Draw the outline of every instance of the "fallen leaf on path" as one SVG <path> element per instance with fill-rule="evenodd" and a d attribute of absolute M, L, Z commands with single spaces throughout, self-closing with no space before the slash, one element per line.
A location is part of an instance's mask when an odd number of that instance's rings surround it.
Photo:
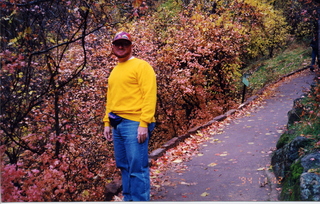
<path fill-rule="evenodd" d="M 262 171 L 266 169 L 265 167 L 262 167 L 257 169 L 258 171 Z"/>
<path fill-rule="evenodd" d="M 254 142 L 250 142 L 247 144 L 252 145 L 254 144 Z"/>
<path fill-rule="evenodd" d="M 174 163 L 180 163 L 184 160 L 180 159 L 177 159 L 172 162 Z"/>
<path fill-rule="evenodd" d="M 198 183 L 190 183 L 184 182 L 180 182 L 181 185 L 186 185 L 191 186 L 192 185 L 196 185 Z"/>
<path fill-rule="evenodd" d="M 203 197 L 205 197 L 209 195 L 209 193 L 205 192 L 200 195 Z"/>
<path fill-rule="evenodd" d="M 217 163 L 211 163 L 207 166 L 213 167 L 217 165 Z"/>

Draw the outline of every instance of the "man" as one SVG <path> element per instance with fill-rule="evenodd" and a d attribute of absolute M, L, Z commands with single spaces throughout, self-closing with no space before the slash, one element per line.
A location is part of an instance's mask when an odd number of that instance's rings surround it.
<path fill-rule="evenodd" d="M 113 53 L 118 59 L 118 63 L 112 71 L 108 80 L 108 85 L 106 109 L 106 113 L 103 120 L 105 125 L 104 136 L 108 141 L 112 141 L 112 137 L 110 133 L 110 124 L 112 127 L 112 131 L 116 163 L 117 167 L 121 169 L 122 177 L 122 182 L 124 201 L 146 201 L 150 200 L 150 184 L 148 160 L 148 143 L 150 134 L 154 127 L 155 122 L 154 113 L 155 115 L 157 93 L 156 76 L 152 67 L 145 61 L 132 56 L 132 40 L 130 34 L 124 32 L 120 32 L 115 35 L 112 44 L 112 49 Z"/>
<path fill-rule="evenodd" d="M 313 72 L 315 68 L 316 60 L 317 58 L 318 62 L 317 64 L 319 64 L 318 48 L 318 34 L 316 33 L 315 32 L 314 37 L 311 43 L 310 44 L 311 48 L 312 46 L 312 59 L 310 67 L 310 70 Z"/>

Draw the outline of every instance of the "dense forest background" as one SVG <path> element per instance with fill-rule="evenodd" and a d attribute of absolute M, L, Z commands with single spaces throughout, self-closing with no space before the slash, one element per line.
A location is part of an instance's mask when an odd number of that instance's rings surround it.
<path fill-rule="evenodd" d="M 272 58 L 294 41 L 309 43 L 312 37 L 318 34 L 319 1 L 306 0 L 173 0 L 156 0 L 152 1 L 132 0 L 114 1 L 110 0 L 0 0 L 1 61 L 0 80 L 1 102 L 0 112 L 1 156 L 1 191 L 2 201 L 99 201 L 104 200 L 105 185 L 113 180 L 118 172 L 115 168 L 112 146 L 103 139 L 103 125 L 102 120 L 104 116 L 108 75 L 117 61 L 111 54 L 111 39 L 120 29 L 131 33 L 134 40 L 134 55 L 146 60 L 154 67 L 158 82 L 157 127 L 150 143 L 150 152 L 168 140 L 241 104 L 242 85 L 241 80 L 245 67 L 261 58 Z"/>

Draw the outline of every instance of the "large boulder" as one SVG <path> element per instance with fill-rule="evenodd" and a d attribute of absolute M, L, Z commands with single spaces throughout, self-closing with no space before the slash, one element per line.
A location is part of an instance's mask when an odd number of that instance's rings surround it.
<path fill-rule="evenodd" d="M 302 156 L 301 162 L 302 167 L 303 165 L 304 171 L 304 172 L 308 172 L 308 171 L 313 169 L 314 170 L 320 169 L 320 152 L 318 152 L 320 151 L 316 152 L 306 155 L 303 158 Z"/>
<path fill-rule="evenodd" d="M 320 176 L 319 174 L 311 173 L 303 173 L 300 178 L 301 199 L 301 200 L 306 201 L 320 201 Z"/>
<path fill-rule="evenodd" d="M 274 173 L 278 179 L 280 179 L 285 178 L 286 174 L 290 169 L 290 167 L 295 160 L 299 158 L 299 149 L 304 147 L 309 144 L 309 139 L 308 139 L 304 137 L 298 136 L 293 141 L 288 144 L 285 145 L 281 148 L 275 151 L 273 155 L 271 160 L 271 164 L 273 168 Z"/>
<path fill-rule="evenodd" d="M 301 175 L 300 179 L 301 199 L 301 200 L 306 201 L 320 201 L 320 152 L 314 152 L 316 153 L 312 153 L 305 156 L 301 159 L 301 164 L 303 168 L 304 173 Z"/>
<path fill-rule="evenodd" d="M 291 142 L 283 146 L 279 149 L 275 151 L 274 155 L 272 157 L 271 162 L 275 175 L 278 179 L 282 181 L 283 188 L 280 197 L 281 200 L 291 200 L 314 201 L 320 201 L 320 151 L 318 151 L 305 155 L 300 151 L 313 141 L 304 137 L 298 136 Z"/>

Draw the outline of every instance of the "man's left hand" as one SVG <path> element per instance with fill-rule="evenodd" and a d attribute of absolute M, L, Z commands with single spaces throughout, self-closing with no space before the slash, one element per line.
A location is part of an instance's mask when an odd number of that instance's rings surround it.
<path fill-rule="evenodd" d="M 139 125 L 138 130 L 138 136 L 137 136 L 139 144 L 140 143 L 142 143 L 147 139 L 148 135 L 148 128 L 146 127 L 140 127 Z"/>

